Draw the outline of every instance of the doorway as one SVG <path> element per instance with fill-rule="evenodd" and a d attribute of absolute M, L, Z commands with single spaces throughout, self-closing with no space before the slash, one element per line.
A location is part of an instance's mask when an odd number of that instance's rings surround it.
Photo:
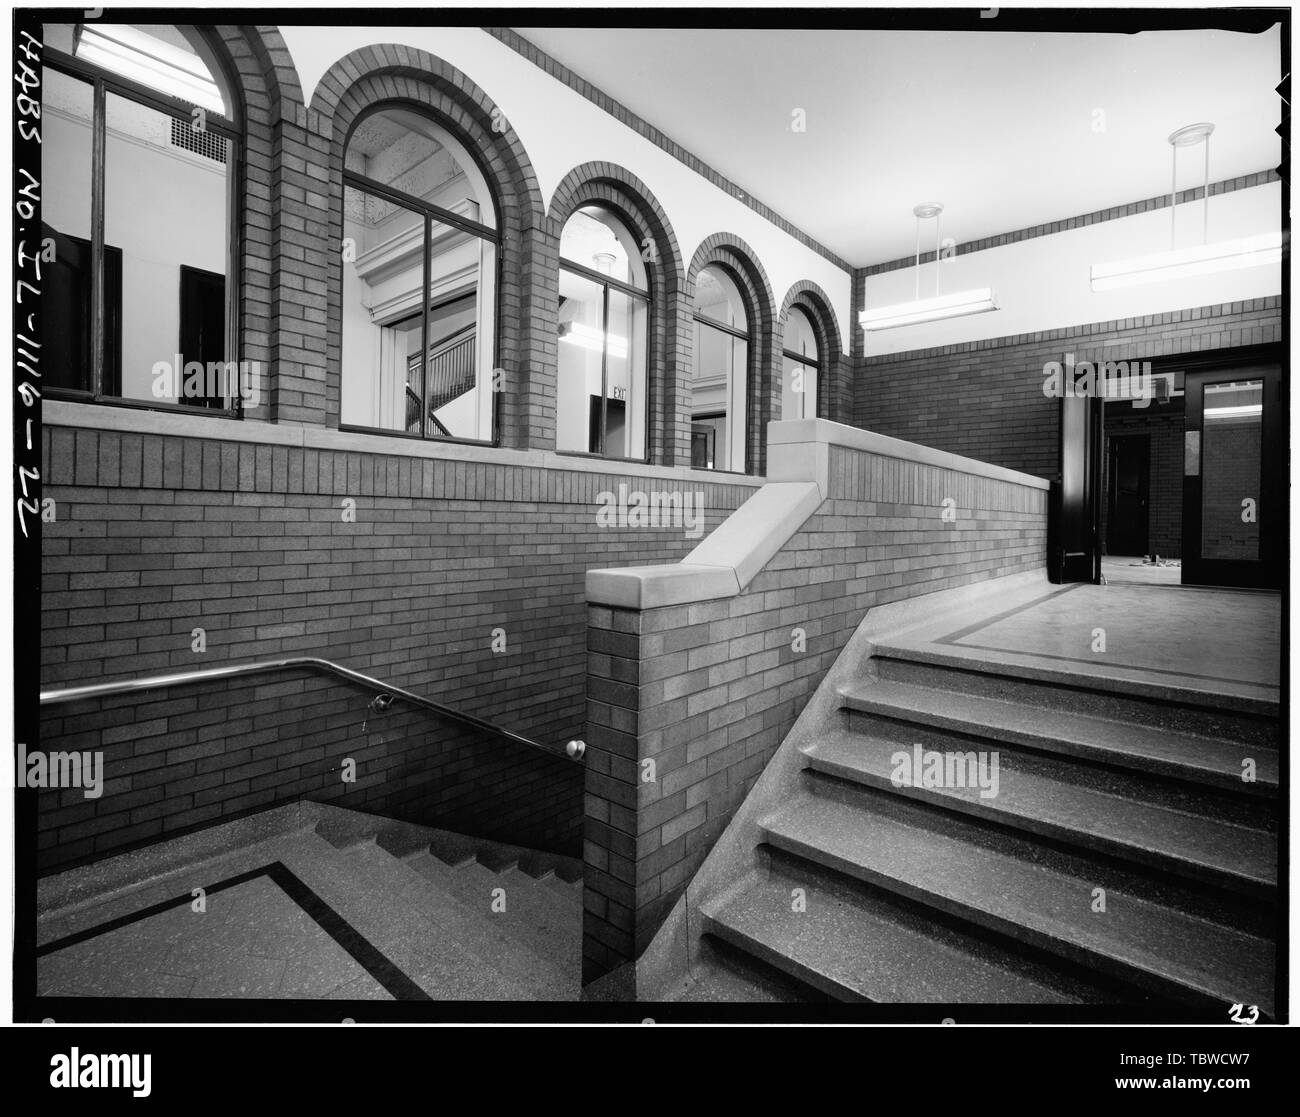
<path fill-rule="evenodd" d="M 1106 534 L 1106 552 L 1110 555 L 1144 555 L 1148 553 L 1151 437 L 1145 434 L 1110 438 L 1108 442 L 1107 481 L 1108 500 Z"/>

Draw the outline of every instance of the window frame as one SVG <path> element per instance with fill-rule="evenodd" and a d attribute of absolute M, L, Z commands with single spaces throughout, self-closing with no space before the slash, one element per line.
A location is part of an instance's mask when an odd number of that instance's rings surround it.
<path fill-rule="evenodd" d="M 692 320 L 699 325 L 709 327 L 746 343 L 746 389 L 744 395 L 744 410 L 741 426 L 742 443 L 745 454 L 745 464 L 742 470 L 712 468 L 709 472 L 746 476 L 751 474 L 749 438 L 751 379 L 755 374 L 762 375 L 757 365 L 755 328 L 750 325 L 754 317 L 752 310 L 746 303 L 746 294 L 742 284 L 726 264 L 715 259 L 700 267 L 700 273 L 711 268 L 720 271 L 735 289 L 746 318 L 746 328 L 742 330 L 699 311 L 692 298 Z M 692 380 L 698 371 L 699 350 L 692 354 Z M 723 414 L 734 429 L 734 418 L 729 407 Z M 715 418 L 717 413 L 707 413 L 699 418 Z M 693 423 L 696 417 L 692 411 L 688 418 Z"/>
<path fill-rule="evenodd" d="M 796 305 L 790 308 L 782 334 L 780 351 L 783 359 L 789 359 L 813 369 L 816 376 L 813 415 L 805 415 L 800 418 L 818 418 L 820 393 L 823 373 L 821 356 L 824 345 L 818 328 L 819 324 L 813 314 L 803 306 Z M 785 348 L 785 332 L 789 326 L 789 315 L 797 311 L 804 316 L 813 335 L 817 348 L 817 357 L 813 359 Z"/>
<path fill-rule="evenodd" d="M 458 136 L 450 124 L 426 106 L 392 98 L 369 106 L 352 120 L 343 147 L 342 187 L 338 198 L 341 208 L 348 188 L 375 196 L 421 216 L 423 220 L 421 316 L 421 335 L 422 387 L 420 432 L 416 433 L 343 422 L 341 380 L 347 371 L 340 366 L 339 429 L 348 432 L 439 442 L 444 442 L 497 448 L 500 444 L 500 392 L 492 391 L 491 433 L 488 439 L 467 438 L 428 432 L 429 418 L 427 411 L 428 369 L 429 289 L 432 265 L 432 224 L 436 221 L 487 241 L 494 246 L 494 297 L 492 311 L 492 362 L 494 371 L 500 367 L 499 360 L 504 236 L 500 229 L 502 212 L 490 177 L 479 163 L 473 147 Z M 346 165 L 347 152 L 357 127 L 367 119 L 389 109 L 399 109 L 423 116 L 461 142 L 484 180 L 497 224 L 494 228 L 403 192 L 358 172 L 349 170 Z M 339 297 L 342 306 L 343 285 L 340 271 Z"/>
<path fill-rule="evenodd" d="M 600 448 L 596 451 L 563 450 L 556 446 L 556 452 L 567 455 L 647 465 L 651 459 L 650 435 L 651 429 L 650 417 L 652 395 L 650 385 L 654 353 L 653 339 L 654 287 L 655 277 L 653 261 L 640 257 L 646 276 L 646 288 L 642 289 L 585 265 L 571 261 L 560 254 L 558 270 L 569 272 L 600 286 L 602 291 L 602 336 L 608 338 L 610 288 L 644 303 L 646 320 L 643 438 L 644 453 L 639 457 L 606 454 L 604 446 L 608 425 L 608 342 L 601 346 L 601 400 Z M 637 243 L 633 226 L 619 211 L 602 202 L 588 202 L 575 207 L 565 220 L 565 227 L 576 214 L 586 209 L 596 209 L 621 224 L 633 243 Z"/>
<path fill-rule="evenodd" d="M 217 408 L 136 399 L 104 393 L 104 234 L 107 97 L 110 93 L 186 123 L 193 120 L 193 104 L 88 63 L 56 48 L 46 47 L 42 53 L 42 65 L 90 86 L 92 99 L 91 212 L 91 389 L 45 388 L 48 398 L 231 419 L 243 417 L 242 399 L 237 393 L 232 406 Z M 241 183 L 243 178 L 242 131 L 237 123 L 224 115 L 204 108 L 204 130 L 221 135 L 227 141 L 225 338 L 226 362 L 239 367 L 239 324 Z"/>

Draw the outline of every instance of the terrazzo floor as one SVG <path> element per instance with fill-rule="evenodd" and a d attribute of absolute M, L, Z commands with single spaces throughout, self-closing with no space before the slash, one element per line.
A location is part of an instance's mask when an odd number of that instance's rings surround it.
<path fill-rule="evenodd" d="M 891 646 L 931 653 L 950 660 L 974 660 L 1089 676 L 1099 680 L 1117 679 L 1276 702 L 1279 690 L 1281 638 L 1280 598 L 1275 594 L 1178 586 L 1090 585 L 1057 586 L 1041 584 L 1008 593 L 919 627 L 890 642 Z"/>

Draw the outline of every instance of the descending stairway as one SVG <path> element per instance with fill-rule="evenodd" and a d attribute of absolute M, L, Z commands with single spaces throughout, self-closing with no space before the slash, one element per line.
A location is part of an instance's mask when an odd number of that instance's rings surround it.
<path fill-rule="evenodd" d="M 43 881 L 48 901 L 38 925 L 38 984 L 41 994 L 70 996 L 203 996 L 395 998 L 531 1001 L 577 1000 L 581 981 L 581 862 L 324 805 L 305 803 L 213 829 L 201 836 L 208 845 L 197 853 L 181 839 Z M 277 892 L 279 908 L 258 908 L 274 890 L 242 895 L 231 882 L 257 876 L 271 865 L 271 879 L 297 890 L 292 919 L 285 916 L 286 896 Z M 229 919 L 225 926 L 188 916 L 190 891 L 196 883 L 210 891 L 213 919 Z M 223 888 L 236 898 L 231 916 L 224 916 Z M 338 947 L 352 941 L 351 959 Z M 82 879 L 99 888 L 84 893 Z M 369 976 L 355 964 L 365 959 Z M 304 969 L 311 979 L 293 979 Z"/>
<path fill-rule="evenodd" d="M 912 647 L 875 647 L 871 675 L 839 687 L 835 720 L 802 744 L 798 788 L 760 816 L 756 867 L 702 904 L 701 976 L 684 999 L 832 999 L 886 1002 L 1031 1003 L 1188 1006 L 1226 1022 L 1232 1004 L 1257 1005 L 1265 1018 L 1272 1014 L 1277 891 L 1278 729 L 1276 706 L 1261 700 L 1199 695 L 1169 687 L 1086 680 L 1062 673 L 948 659 Z M 982 795 L 977 787 L 895 786 L 893 757 L 918 745 L 931 752 L 997 753 L 998 794 Z M 1254 764 L 1254 782 L 1242 780 L 1243 761 Z"/>

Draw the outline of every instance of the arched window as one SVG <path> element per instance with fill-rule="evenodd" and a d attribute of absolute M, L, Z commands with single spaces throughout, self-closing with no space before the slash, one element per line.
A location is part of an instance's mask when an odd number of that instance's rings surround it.
<path fill-rule="evenodd" d="M 618 217 L 602 207 L 588 206 L 575 211 L 563 228 L 560 245 L 557 416 L 557 449 L 642 460 L 646 457 L 648 324 L 650 308 L 646 268 L 634 238 Z"/>
<path fill-rule="evenodd" d="M 490 442 L 494 436 L 495 291 L 498 235 L 496 209 L 486 181 L 468 152 L 450 132 L 420 111 L 388 105 L 361 117 L 348 139 L 344 169 L 341 425 L 422 437 Z"/>
<path fill-rule="evenodd" d="M 248 372 L 237 367 L 235 191 L 238 136 L 232 98 L 206 42 L 191 28 L 97 23 L 45 26 L 42 133 L 43 278 L 42 359 L 44 386 L 49 395 L 87 399 L 122 399 L 156 405 L 236 410 L 253 386 Z"/>
<path fill-rule="evenodd" d="M 792 307 L 788 314 L 782 343 L 783 361 L 781 419 L 786 420 L 816 417 L 817 412 L 818 375 L 820 370 L 817 338 L 811 321 L 806 312 L 798 307 Z"/>
<path fill-rule="evenodd" d="M 690 402 L 692 422 L 692 467 L 744 472 L 746 464 L 745 430 L 748 357 L 750 339 L 748 319 L 739 288 L 726 270 L 714 264 L 702 268 L 696 281 L 694 362 Z"/>

